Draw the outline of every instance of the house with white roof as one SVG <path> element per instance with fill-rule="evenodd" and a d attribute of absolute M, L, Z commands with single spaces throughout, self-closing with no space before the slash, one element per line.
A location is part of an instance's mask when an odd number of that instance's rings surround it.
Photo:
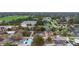
<path fill-rule="evenodd" d="M 12 35 L 16 32 L 14 31 L 7 31 L 6 30 L 7 34 Z"/>
<path fill-rule="evenodd" d="M 43 21 L 48 21 L 52 20 L 51 17 L 45 17 L 44 16 Z"/>
<path fill-rule="evenodd" d="M 37 22 L 38 21 L 23 21 L 21 24 L 22 27 L 34 26 Z"/>

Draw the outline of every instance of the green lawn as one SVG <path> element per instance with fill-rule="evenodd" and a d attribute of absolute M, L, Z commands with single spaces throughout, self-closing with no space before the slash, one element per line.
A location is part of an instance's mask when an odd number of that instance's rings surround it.
<path fill-rule="evenodd" d="M 27 18 L 29 16 L 6 16 L 4 17 L 0 17 L 0 20 L 3 20 L 7 21 L 12 20 L 16 20 L 20 18 L 21 19 Z"/>

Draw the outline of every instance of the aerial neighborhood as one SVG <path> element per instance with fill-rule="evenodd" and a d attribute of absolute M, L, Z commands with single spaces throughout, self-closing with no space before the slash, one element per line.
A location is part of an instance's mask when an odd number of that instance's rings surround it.
<path fill-rule="evenodd" d="M 71 15 L 75 13 L 72 13 L 70 16 L 70 14 L 65 16 L 61 15 L 56 15 L 57 13 L 54 15 L 49 16 L 37 15 L 20 15 L 22 14 L 18 15 L 12 15 L 0 16 L 0 46 L 79 46 L 79 17 L 78 13 L 77 15 Z"/>

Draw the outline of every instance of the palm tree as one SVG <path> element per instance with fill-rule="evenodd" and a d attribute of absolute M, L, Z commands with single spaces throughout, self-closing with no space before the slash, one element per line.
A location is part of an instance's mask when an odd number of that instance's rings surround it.
<path fill-rule="evenodd" d="M 49 22 L 45 24 L 45 28 L 49 31 L 52 31 L 56 33 L 57 34 L 63 35 L 66 36 L 68 32 L 68 25 L 66 24 L 62 25 L 64 24 L 60 25 L 58 24 L 57 20 L 52 20 L 54 21 L 47 21 Z"/>
<path fill-rule="evenodd" d="M 53 30 L 54 31 L 58 29 L 59 27 L 59 26 L 56 20 L 52 20 L 54 21 L 48 21 L 45 25 L 45 27 L 48 31 Z"/>

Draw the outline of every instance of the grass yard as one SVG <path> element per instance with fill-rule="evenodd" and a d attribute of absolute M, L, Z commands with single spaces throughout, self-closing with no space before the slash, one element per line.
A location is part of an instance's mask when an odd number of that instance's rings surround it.
<path fill-rule="evenodd" d="M 6 16 L 4 17 L 0 17 L 0 20 L 4 21 L 3 20 L 7 21 L 12 20 L 23 19 L 27 18 L 29 16 Z"/>

